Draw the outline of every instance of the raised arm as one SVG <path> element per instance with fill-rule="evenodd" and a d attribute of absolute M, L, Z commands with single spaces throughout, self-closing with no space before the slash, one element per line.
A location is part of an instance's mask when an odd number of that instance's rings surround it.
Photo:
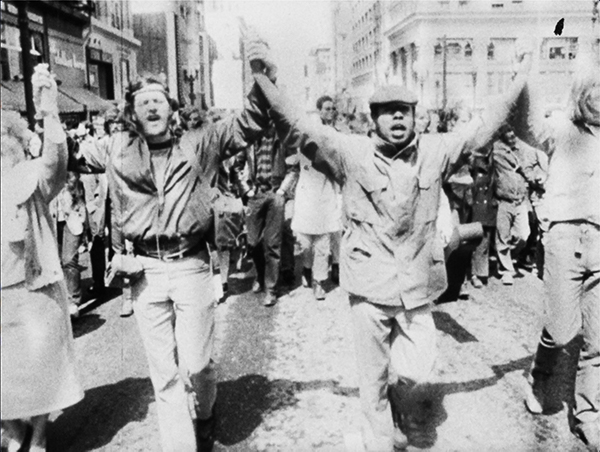
<path fill-rule="evenodd" d="M 493 138 L 500 127 L 507 122 L 516 109 L 517 102 L 523 92 L 531 66 L 532 50 L 521 45 L 517 50 L 517 57 L 518 67 L 514 78 L 507 93 L 501 99 L 496 99 L 486 107 L 482 113 L 471 120 L 457 135 L 456 140 L 452 140 L 448 154 L 448 166 L 454 166 L 459 164 L 475 152 L 486 147 Z"/>
<path fill-rule="evenodd" d="M 38 185 L 43 197 L 49 201 L 58 194 L 66 182 L 67 172 L 67 163 L 68 155 L 66 141 L 66 135 L 60 123 L 57 101 L 57 86 L 53 76 L 49 73 L 47 63 L 36 66 L 32 81 L 34 97 L 34 102 L 36 109 L 36 118 L 43 119 L 45 134 L 44 145 L 42 155 L 39 160 L 40 168 Z"/>

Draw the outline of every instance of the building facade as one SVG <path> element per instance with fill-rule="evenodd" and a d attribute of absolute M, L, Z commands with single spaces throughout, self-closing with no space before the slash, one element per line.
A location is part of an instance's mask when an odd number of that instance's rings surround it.
<path fill-rule="evenodd" d="M 171 0 L 164 2 L 164 8 L 159 12 L 136 12 L 133 16 L 134 35 L 142 42 L 137 61 L 137 69 L 140 74 L 148 74 L 163 75 L 166 79 L 171 95 L 179 100 L 182 106 L 192 105 L 203 109 L 212 106 L 212 90 L 209 82 L 210 68 L 210 41 L 206 32 L 205 23 L 204 0 Z"/>
<path fill-rule="evenodd" d="M 365 110 L 367 101 L 377 84 L 390 83 L 401 84 L 414 91 L 425 106 L 431 109 L 464 107 L 479 108 L 487 101 L 505 92 L 511 81 L 516 39 L 522 37 L 530 39 L 535 47 L 533 72 L 541 86 L 547 103 L 561 103 L 570 82 L 581 36 L 592 34 L 593 1 L 483 0 L 407 0 L 379 3 L 380 15 L 373 13 L 364 18 L 364 7 L 369 11 L 371 2 L 354 1 L 353 23 L 345 25 L 345 33 L 352 37 L 352 76 L 344 69 L 345 79 L 336 84 L 346 83 L 355 104 Z M 381 27 L 382 40 L 379 44 L 373 27 L 373 39 L 367 33 L 376 23 Z M 561 35 L 554 35 L 555 26 L 560 18 L 564 19 L 564 28 Z M 379 48 L 381 60 L 378 67 L 375 53 Z M 374 83 L 358 83 L 366 79 L 375 80 Z"/>
<path fill-rule="evenodd" d="M 21 53 L 21 30 L 18 18 L 19 8 L 25 8 L 27 19 L 26 29 L 30 36 L 30 56 L 32 64 L 48 63 L 52 72 L 56 75 L 59 84 L 58 101 L 60 112 L 64 119 L 86 119 L 91 114 L 100 113 L 112 105 L 89 89 L 85 47 L 86 38 L 89 34 L 91 2 L 74 2 L 40 1 L 27 3 L 2 1 L 0 4 L 2 28 L 1 50 L 2 108 L 15 108 L 22 112 L 26 112 L 23 59 Z"/>
<path fill-rule="evenodd" d="M 316 102 L 318 98 L 324 95 L 335 96 L 335 85 L 332 50 L 330 46 L 320 46 L 312 49 L 308 57 L 304 66 L 304 83 L 305 97 L 304 95 L 305 109 L 308 111 L 316 111 Z"/>
<path fill-rule="evenodd" d="M 385 16 L 384 1 L 353 0 L 341 2 L 333 2 L 334 58 L 335 88 L 339 107 L 343 112 L 364 111 L 368 109 L 367 101 L 377 86 L 383 83 L 386 71 L 386 43 L 383 35 Z"/>
<path fill-rule="evenodd" d="M 141 44 L 139 40 L 134 37 L 133 26 L 133 18 L 130 1 L 98 0 L 94 4 L 90 25 L 90 31 L 87 39 L 86 52 L 88 68 L 88 83 L 91 89 L 103 98 L 119 100 L 123 99 L 127 84 L 137 76 L 137 55 Z"/>

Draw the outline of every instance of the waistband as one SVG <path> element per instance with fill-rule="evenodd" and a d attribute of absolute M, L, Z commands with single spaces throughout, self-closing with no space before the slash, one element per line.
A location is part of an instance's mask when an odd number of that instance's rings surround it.
<path fill-rule="evenodd" d="M 141 241 L 134 244 L 134 252 L 136 255 L 168 261 L 178 260 L 198 254 L 199 252 L 207 250 L 207 243 L 203 238 L 193 237 L 179 237 L 169 238 L 164 236 L 160 236 L 153 240 Z"/>

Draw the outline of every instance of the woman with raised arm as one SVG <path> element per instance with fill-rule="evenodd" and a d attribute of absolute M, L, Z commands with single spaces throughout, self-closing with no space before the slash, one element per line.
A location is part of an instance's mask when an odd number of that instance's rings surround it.
<path fill-rule="evenodd" d="M 68 309 L 67 294 L 57 248 L 56 238 L 48 205 L 65 184 L 67 173 L 67 157 L 66 136 L 61 126 L 58 115 L 56 83 L 45 65 L 38 65 L 32 79 L 37 116 L 44 119 L 44 148 L 40 158 L 27 160 L 26 143 L 23 139 L 28 126 L 17 112 L 6 111 L 2 113 L 1 181 L 2 185 L 2 249 L 1 274 L 2 302 L 1 327 L 2 399 L 1 416 L 3 449 L 14 450 L 45 451 L 46 427 L 49 413 L 71 406 L 83 398 L 83 392 L 76 375 L 73 339 Z M 31 433 L 29 448 L 23 449 L 23 443 Z"/>

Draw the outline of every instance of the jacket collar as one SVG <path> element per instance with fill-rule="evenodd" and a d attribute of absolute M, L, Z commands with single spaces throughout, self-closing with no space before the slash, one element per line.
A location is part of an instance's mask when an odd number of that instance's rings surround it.
<path fill-rule="evenodd" d="M 419 135 L 417 133 L 408 145 L 399 150 L 391 143 L 385 140 L 375 133 L 372 138 L 375 144 L 377 154 L 387 159 L 393 160 L 400 159 L 408 160 L 412 157 L 416 157 L 418 146 Z"/>

